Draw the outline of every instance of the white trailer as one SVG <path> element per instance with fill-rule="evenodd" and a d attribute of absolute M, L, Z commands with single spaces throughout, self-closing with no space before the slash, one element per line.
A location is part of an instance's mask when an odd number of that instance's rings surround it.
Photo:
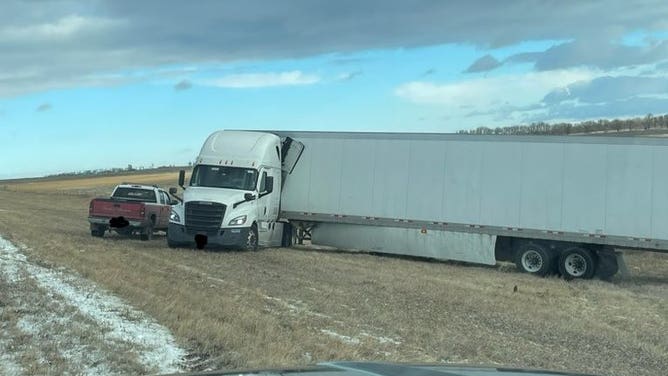
<path fill-rule="evenodd" d="M 525 272 L 542 275 L 557 271 L 569 278 L 590 278 L 596 273 L 606 278 L 618 271 L 614 248 L 632 248 L 668 252 L 668 140 L 624 137 L 480 136 L 438 134 L 290 132 L 251 133 L 273 137 L 269 147 L 273 153 L 281 156 L 283 174 L 274 178 L 274 203 L 280 206 L 275 215 L 256 226 L 284 234 L 281 241 L 275 236 L 261 245 L 288 244 L 286 228 L 293 227 L 299 235 L 310 234 L 313 243 L 343 248 L 488 264 L 512 260 Z M 243 150 L 241 132 L 221 131 L 214 134 Z M 219 148 L 221 164 L 225 150 Z M 260 197 L 258 189 L 248 193 Z M 249 151 L 253 140 L 247 137 Z"/>

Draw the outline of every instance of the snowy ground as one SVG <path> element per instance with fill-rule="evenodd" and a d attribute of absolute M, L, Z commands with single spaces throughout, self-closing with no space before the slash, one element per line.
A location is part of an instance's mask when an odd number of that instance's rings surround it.
<path fill-rule="evenodd" d="M 177 372 L 181 370 L 186 353 L 176 343 L 170 332 L 151 318 L 86 280 L 63 270 L 55 270 L 30 262 L 18 247 L 0 236 L 0 374 L 136 374 Z"/>

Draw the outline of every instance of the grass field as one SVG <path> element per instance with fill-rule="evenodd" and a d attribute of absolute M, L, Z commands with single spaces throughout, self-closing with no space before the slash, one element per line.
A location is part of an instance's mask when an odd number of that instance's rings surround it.
<path fill-rule="evenodd" d="M 295 366 L 336 359 L 447 362 L 545 368 L 609 375 L 665 375 L 668 363 L 668 255 L 635 251 L 626 256 L 631 276 L 625 279 L 566 282 L 557 278 L 540 279 L 519 273 L 508 263 L 494 268 L 305 249 L 269 249 L 256 252 L 214 252 L 167 248 L 164 235 L 147 242 L 110 235 L 101 240 L 90 236 L 86 219 L 89 198 L 108 193 L 115 184 L 127 180 L 175 187 L 177 173 L 154 174 L 22 183 L 0 184 L 0 235 L 24 246 L 29 260 L 49 268 L 69 270 L 90 280 L 154 318 L 172 332 L 177 342 L 189 352 L 189 369 Z M 37 360 L 28 356 L 21 358 L 25 369 Z"/>

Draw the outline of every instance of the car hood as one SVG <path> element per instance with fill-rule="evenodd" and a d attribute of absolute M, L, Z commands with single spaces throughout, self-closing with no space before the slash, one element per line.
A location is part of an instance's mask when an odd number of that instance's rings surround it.
<path fill-rule="evenodd" d="M 480 367 L 465 365 L 421 364 L 410 364 L 375 362 L 330 362 L 311 367 L 288 369 L 252 370 L 244 371 L 211 371 L 199 373 L 188 373 L 179 375 L 233 375 L 244 376 L 267 375 L 284 375 L 289 374 L 303 376 L 434 376 L 547 376 L 551 375 L 574 376 L 587 376 L 583 374 L 564 372 L 497 367 Z"/>

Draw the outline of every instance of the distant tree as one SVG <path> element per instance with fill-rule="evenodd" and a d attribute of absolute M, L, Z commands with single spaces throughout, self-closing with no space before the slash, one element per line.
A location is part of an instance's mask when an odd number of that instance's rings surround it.
<path fill-rule="evenodd" d="M 653 115 L 650 113 L 646 115 L 644 125 L 643 123 L 643 128 L 646 130 L 650 129 L 652 127 L 653 123 Z"/>
<path fill-rule="evenodd" d="M 507 126 L 490 128 L 491 127 L 482 126 L 472 129 L 456 131 L 459 134 L 471 134 L 480 135 L 484 134 L 507 135 L 563 135 L 598 132 L 608 132 L 614 130 L 620 133 L 624 128 L 629 131 L 638 130 L 647 130 L 657 128 L 668 128 L 668 114 L 658 115 L 654 115 L 650 113 L 643 117 L 639 117 L 627 119 L 609 119 L 589 120 L 576 123 L 561 123 L 551 124 L 544 122 L 536 122 L 529 124 Z"/>

